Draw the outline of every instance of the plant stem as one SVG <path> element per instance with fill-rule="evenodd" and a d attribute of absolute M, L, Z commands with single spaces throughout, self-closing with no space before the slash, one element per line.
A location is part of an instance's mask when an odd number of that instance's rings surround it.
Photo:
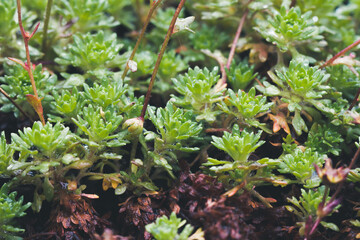
<path fill-rule="evenodd" d="M 148 89 L 148 90 L 146 94 L 143 106 L 140 117 L 143 120 L 150 100 L 151 94 L 152 89 L 154 84 L 156 75 L 160 65 L 162 58 L 164 54 L 169 41 L 174 29 L 177 18 L 180 13 L 181 10 L 186 1 L 187 0 L 181 0 L 177 8 L 170 24 L 169 27 L 168 31 L 166 35 L 158 56 L 152 75 Z"/>
<path fill-rule="evenodd" d="M 0 86 L 0 91 L 14 106 L 25 116 L 30 119 L 30 121 L 34 122 L 33 121 L 33 120 L 30 115 L 29 115 L 21 108 L 22 107 L 18 105 L 5 91 L 6 90 L 3 90 Z"/>
<path fill-rule="evenodd" d="M 29 41 L 33 36 L 37 30 L 40 24 L 41 23 L 38 23 L 32 33 L 30 34 L 24 30 L 22 22 L 21 13 L 21 0 L 17 0 L 17 4 L 18 20 L 21 33 L 24 40 L 27 62 L 27 67 L 26 69 L 29 75 L 32 87 L 34 92 L 35 98 L 39 100 L 39 102 L 42 112 L 42 108 L 41 101 L 39 99 L 34 78 L 32 71 L 32 64 L 30 59 L 29 46 Z M 41 113 L 36 109 L 35 109 L 38 114 L 41 121 L 43 125 L 45 125 L 45 121 L 42 113 Z"/>
<path fill-rule="evenodd" d="M 332 203 L 340 193 L 348 174 L 351 171 L 348 171 L 348 173 L 344 176 L 343 181 L 341 181 L 337 188 L 335 192 L 330 199 L 327 204 Z M 360 147 L 359 147 L 353 157 L 348 167 L 349 170 L 353 167 L 360 154 Z M 310 237 L 314 232 L 321 221 L 322 219 L 322 217 L 317 217 L 317 218 L 309 234 Z M 326 187 L 323 198 L 322 203 L 323 209 L 326 205 L 325 204 L 327 193 L 328 195 L 329 188 L 327 185 Z"/>
<path fill-rule="evenodd" d="M 48 28 L 50 19 L 52 4 L 53 4 L 53 0 L 48 0 L 46 8 L 44 23 L 43 33 L 42 46 L 42 52 L 46 55 L 47 50 L 47 46 Z"/>
<path fill-rule="evenodd" d="M 360 94 L 360 88 L 359 88 L 351 104 L 348 109 L 349 112 L 353 107 L 354 107 L 358 100 L 358 98 Z"/>
<path fill-rule="evenodd" d="M 324 64 L 320 66 L 320 70 L 321 69 L 331 64 L 332 63 L 338 58 L 343 55 L 350 50 L 356 46 L 360 44 L 360 39 L 356 41 L 347 47 L 342 50 L 333 57 L 325 62 Z"/>
<path fill-rule="evenodd" d="M 229 69 L 235 53 L 236 47 L 238 41 L 246 18 L 250 10 L 246 9 L 239 23 L 236 34 L 235 35 L 231 48 L 228 59 L 226 66 L 227 69 Z"/>
<path fill-rule="evenodd" d="M 133 50 L 129 59 L 127 63 L 124 71 L 122 75 L 122 79 L 123 81 L 129 69 L 128 62 L 133 59 L 138 48 L 144 36 L 145 32 L 153 14 L 156 9 L 160 4 L 162 1 L 163 0 L 159 0 L 155 2 L 152 4 L 147 16 L 147 17 L 142 28 L 140 35 Z"/>

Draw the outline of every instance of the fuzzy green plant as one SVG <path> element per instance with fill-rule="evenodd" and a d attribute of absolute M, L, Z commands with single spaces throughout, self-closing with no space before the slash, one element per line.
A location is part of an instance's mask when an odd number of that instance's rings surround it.
<path fill-rule="evenodd" d="M 299 232 L 302 237 L 311 229 L 307 229 L 306 222 L 309 217 L 313 218 L 312 219 L 316 218 L 319 205 L 322 201 L 325 193 L 326 200 L 330 200 L 330 196 L 325 191 L 325 186 L 322 186 L 316 189 L 311 189 L 307 191 L 301 188 L 301 195 L 298 199 L 294 197 L 287 199 L 293 205 L 287 205 L 286 208 L 289 211 L 295 214 L 298 218 L 297 226 L 299 227 Z M 321 220 L 321 225 L 332 230 L 337 231 L 339 230 L 337 226 L 333 223 L 326 222 Z M 340 205 L 335 207 L 334 211 L 340 208 Z"/>
<path fill-rule="evenodd" d="M 17 235 L 22 233 L 26 230 L 16 227 L 15 226 L 15 219 L 26 215 L 25 211 L 32 205 L 29 203 L 23 204 L 23 197 L 16 199 L 17 193 L 15 192 L 10 192 L 10 188 L 9 184 L 4 184 L 0 189 L 0 238 L 7 240 L 18 240 L 23 239 Z"/>
<path fill-rule="evenodd" d="M 174 51 L 169 51 L 165 53 L 159 68 L 159 76 L 163 82 L 168 83 L 169 83 L 171 78 L 173 78 L 179 74 L 181 72 L 187 69 L 187 62 L 183 60 L 180 56 L 181 55 L 176 55 L 175 51 L 173 50 Z M 167 89 L 170 89 L 170 86 L 168 84 Z M 164 88 L 160 88 L 162 92 L 163 90 L 164 92 Z M 166 92 L 166 87 L 165 90 Z"/>
<path fill-rule="evenodd" d="M 310 148 L 316 149 L 317 152 L 324 154 L 328 154 L 330 153 L 337 156 L 340 154 L 342 148 L 342 144 L 344 140 L 340 132 L 340 128 L 330 123 L 316 123 L 312 125 L 312 126 L 309 132 L 307 140 L 305 143 L 306 146 Z"/>
<path fill-rule="evenodd" d="M 173 176 L 172 172 L 174 163 L 178 159 L 174 151 L 180 151 L 189 152 L 199 150 L 199 148 L 186 146 L 186 141 L 188 141 L 192 138 L 197 137 L 202 130 L 202 126 L 194 121 L 194 117 L 193 113 L 188 111 L 185 113 L 183 109 L 175 107 L 172 103 L 168 103 L 165 108 L 159 108 L 155 111 L 151 108 L 148 109 L 149 118 L 155 126 L 158 134 L 153 135 L 152 133 L 148 133 L 148 138 L 154 138 L 154 151 L 148 153 L 154 160 L 155 165 L 163 167 Z"/>
<path fill-rule="evenodd" d="M 277 170 L 281 173 L 292 174 L 297 179 L 296 182 L 304 185 L 305 188 L 312 188 L 317 187 L 321 184 L 321 180 L 315 173 L 314 164 L 321 166 L 325 163 L 325 156 L 318 153 L 310 148 L 307 148 L 303 150 L 299 148 L 295 148 L 291 153 L 285 154 L 279 158 L 280 162 Z"/>
<path fill-rule="evenodd" d="M 72 137 L 68 127 L 58 124 L 53 125 L 49 123 L 43 126 L 40 122 L 35 122 L 31 128 L 26 128 L 22 131 L 18 131 L 18 135 L 14 133 L 11 135 L 15 150 L 19 151 L 19 158 L 11 162 L 8 169 L 15 170 L 22 169 L 21 173 L 24 177 L 30 170 L 37 170 L 43 173 L 47 172 L 50 168 L 61 164 L 61 154 L 65 152 L 67 144 L 70 142 Z M 29 157 L 33 158 L 31 162 L 27 161 Z"/>
<path fill-rule="evenodd" d="M 69 166 L 66 170 L 77 169 L 74 165 L 70 166 L 70 164 L 79 159 L 69 159 L 64 158 L 66 151 L 73 141 L 73 137 L 68 128 L 59 123 L 53 125 L 49 122 L 44 125 L 38 121 L 33 124 L 32 128 L 26 128 L 17 134 L 13 133 L 11 136 L 13 144 L 13 149 L 19 152 L 19 156 L 16 159 L 12 158 L 7 167 L 8 174 L 12 176 L 17 176 L 14 180 L 14 184 L 18 184 L 22 183 L 34 185 L 35 186 L 34 199 L 32 207 L 35 212 L 40 212 L 43 200 L 52 201 L 55 191 L 54 182 L 58 189 L 59 187 L 59 178 L 63 181 L 64 176 L 66 173 L 64 166 Z"/>
<path fill-rule="evenodd" d="M 260 128 L 270 133 L 271 131 L 266 128 L 265 124 L 262 124 L 255 118 L 259 115 L 269 110 L 269 108 L 274 104 L 267 102 L 266 96 L 260 96 L 262 95 L 255 96 L 256 92 L 255 88 L 251 88 L 248 93 L 241 90 L 238 90 L 237 94 L 230 89 L 226 90 L 228 95 L 222 103 L 218 105 L 221 110 L 229 116 L 235 116 L 236 120 L 239 125 L 251 126 Z"/>
<path fill-rule="evenodd" d="M 5 76 L 0 77 L 1 86 L 7 93 L 8 91 L 10 97 L 13 98 L 18 105 L 22 106 L 23 110 L 31 116 L 37 116 L 30 104 L 27 103 L 26 95 L 33 93 L 31 82 L 29 78 L 28 73 L 23 67 L 17 64 L 13 64 L 9 65 L 4 63 Z M 51 95 L 51 91 L 55 88 L 55 84 L 57 83 L 57 76 L 43 69 L 42 65 L 34 66 L 33 75 L 36 82 L 38 91 L 40 96 L 44 97 L 42 102 L 46 110 L 53 99 Z M 6 112 L 14 112 L 15 116 L 17 117 L 21 116 L 19 110 L 7 99 L 2 95 L 0 97 L 0 103 L 2 104 L 1 111 Z"/>
<path fill-rule="evenodd" d="M 88 33 L 84 36 L 79 34 L 73 37 L 74 41 L 68 48 L 69 52 L 60 51 L 60 57 L 56 59 L 56 62 L 63 65 L 70 65 L 81 68 L 85 72 L 90 70 L 94 70 L 99 68 L 103 68 L 111 66 L 111 62 L 117 55 L 122 46 L 122 44 L 117 43 L 116 36 L 115 34 L 109 35 L 105 35 L 104 31 L 100 31 L 93 35 Z"/>
<path fill-rule="evenodd" d="M 1 0 L 0 3 L 0 44 L 0 62 L 1 61 L 4 56 L 5 58 L 5 55 L 3 55 L 5 51 L 5 43 L 8 42 L 12 42 L 13 39 L 14 41 L 14 34 L 18 28 L 18 27 L 15 20 L 16 8 L 16 2 L 14 1 Z"/>
<path fill-rule="evenodd" d="M 153 237 L 157 240 L 161 240 L 174 239 L 179 240 L 194 239 L 190 236 L 194 228 L 190 224 L 186 224 L 186 220 L 182 220 L 176 216 L 176 215 L 173 211 L 170 216 L 170 217 L 165 216 L 165 215 L 156 219 L 156 221 L 145 226 L 146 230 L 147 231 L 152 234 Z M 180 229 L 184 226 L 180 233 L 178 233 L 179 229 Z M 199 237 L 200 234 L 198 232 L 197 237 Z M 198 239 L 202 239 L 204 238 L 195 238 Z"/>
<path fill-rule="evenodd" d="M 229 69 L 226 69 L 227 78 L 229 83 L 231 87 L 234 91 L 243 90 L 247 89 L 246 88 L 251 82 L 258 74 L 259 73 L 254 73 L 254 65 L 249 65 L 247 60 L 245 58 L 244 60 L 240 62 L 236 65 L 237 64 L 233 61 Z"/>
<path fill-rule="evenodd" d="M 211 51 L 215 51 L 215 50 L 223 48 L 224 45 L 229 41 L 229 37 L 226 35 L 218 35 L 217 37 L 217 41 L 213 41 L 211 40 L 216 34 L 219 30 L 218 28 L 214 26 L 210 26 L 206 24 L 201 24 L 195 32 L 195 34 L 191 34 L 189 37 L 191 42 L 191 46 L 195 49 L 198 50 L 207 49 Z"/>
<path fill-rule="evenodd" d="M 81 93 L 80 94 L 76 87 L 74 87 L 71 91 L 63 89 L 61 92 L 61 96 L 57 91 L 53 91 L 54 101 L 50 104 L 53 108 L 53 112 L 58 115 L 62 115 L 59 117 L 55 115 L 50 115 L 50 121 L 70 122 L 72 117 L 76 117 L 81 111 L 85 103 L 84 98 Z"/>
<path fill-rule="evenodd" d="M 330 91 L 330 87 L 325 84 L 330 75 L 321 70 L 316 67 L 311 67 L 304 62 L 300 62 L 292 60 L 288 68 L 283 68 L 280 70 L 276 70 L 276 75 L 272 72 L 268 72 L 269 76 L 276 85 L 273 85 L 266 81 L 264 82 L 262 86 L 259 85 L 255 87 L 266 96 L 281 96 L 282 101 L 288 104 L 288 109 L 290 112 L 294 112 L 294 116 L 292 120 L 292 124 L 297 134 L 301 135 L 302 131 L 308 132 L 308 129 L 306 124 L 301 115 L 302 110 L 315 117 L 319 116 L 319 111 L 331 115 L 335 115 L 335 110 L 331 108 L 332 98 L 328 99 L 323 97 Z"/>
<path fill-rule="evenodd" d="M 96 83 L 94 83 L 93 87 L 90 88 L 87 84 L 84 84 L 84 90 L 85 96 L 86 98 L 91 100 L 92 104 L 94 104 L 104 109 L 113 104 L 115 105 L 119 103 L 122 99 L 120 97 L 124 94 L 126 90 L 123 85 L 121 81 L 112 85 L 100 85 Z"/>
<path fill-rule="evenodd" d="M 320 28 L 314 25 L 314 20 L 311 16 L 311 12 L 309 11 L 303 14 L 302 15 L 301 11 L 299 7 L 295 7 L 288 9 L 283 5 L 279 11 L 275 10 L 272 16 L 267 18 L 267 21 L 259 21 L 258 26 L 254 28 L 268 41 L 276 45 L 280 50 L 284 52 L 289 50 L 293 55 L 293 57 L 298 57 L 298 53 L 295 46 L 309 42 L 318 46 L 322 46 L 326 43 L 321 42 L 323 37 L 320 33 Z"/>
<path fill-rule="evenodd" d="M 108 11 L 110 7 L 108 1 L 102 0 L 61 0 L 56 2 L 55 3 L 55 10 L 59 15 L 63 16 L 66 22 L 71 21 L 75 22 L 74 26 L 72 27 L 72 31 L 75 33 L 81 32 L 86 33 L 93 30 L 103 29 L 107 29 L 118 25 L 120 23 L 115 20 L 113 16 L 107 16 L 104 12 Z"/>
<path fill-rule="evenodd" d="M 193 69 L 189 69 L 185 75 L 181 75 L 177 78 L 173 78 L 173 82 L 175 86 L 175 90 L 183 96 L 181 97 L 173 96 L 175 104 L 182 106 L 185 108 L 189 108 L 194 110 L 195 114 L 199 114 L 198 115 L 195 120 L 205 120 L 209 122 L 215 121 L 216 117 L 221 111 L 215 109 L 216 103 L 221 101 L 224 97 L 223 98 L 224 87 L 217 84 L 220 77 L 217 73 L 217 68 L 210 72 L 207 68 L 201 69 L 198 66 Z"/>
<path fill-rule="evenodd" d="M 72 119 L 79 129 L 79 135 L 81 136 L 85 135 L 86 138 L 81 137 L 80 140 L 94 147 L 105 144 L 105 145 L 110 147 L 126 145 L 122 137 L 124 133 L 117 131 L 119 127 L 123 120 L 123 116 L 118 113 L 116 109 L 112 108 L 103 109 L 100 107 L 96 107 L 90 104 L 89 106 L 84 108 L 82 112 L 75 118 Z"/>
<path fill-rule="evenodd" d="M 252 153 L 265 142 L 259 139 L 262 133 L 261 131 L 256 134 L 255 133 L 244 130 L 241 133 L 238 125 L 234 125 L 231 133 L 225 131 L 223 137 L 212 136 L 213 141 L 212 144 L 217 148 L 226 152 L 230 156 L 232 160 L 217 160 L 212 158 L 208 158 L 208 162 L 203 165 L 209 166 L 211 171 L 219 172 L 223 172 L 240 168 L 250 170 L 252 166 L 256 167 L 259 163 L 255 161 L 249 161 L 249 157 L 251 153 Z"/>
<path fill-rule="evenodd" d="M 7 174 L 7 168 L 11 160 L 14 153 L 14 149 L 7 143 L 5 136 L 5 132 L 1 132 L 0 141 L 0 176 L 6 176 Z"/>

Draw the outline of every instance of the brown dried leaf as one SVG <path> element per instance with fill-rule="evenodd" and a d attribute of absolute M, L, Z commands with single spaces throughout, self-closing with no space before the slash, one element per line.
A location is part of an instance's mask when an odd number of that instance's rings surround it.
<path fill-rule="evenodd" d="M 269 113 L 268 115 L 273 122 L 274 122 L 273 127 L 273 132 L 275 133 L 279 131 L 280 129 L 284 129 L 285 132 L 289 134 L 290 134 L 290 129 L 287 122 L 285 115 L 281 112 L 280 112 L 275 115 Z"/>

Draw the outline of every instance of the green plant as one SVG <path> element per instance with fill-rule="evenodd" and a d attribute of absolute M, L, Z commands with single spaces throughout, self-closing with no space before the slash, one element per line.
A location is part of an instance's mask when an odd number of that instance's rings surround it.
<path fill-rule="evenodd" d="M 4 183 L 0 189 L 0 239 L 10 240 L 21 239 L 23 238 L 16 236 L 16 235 L 24 232 L 25 230 L 14 226 L 15 217 L 16 218 L 22 217 L 26 215 L 25 211 L 31 206 L 31 203 L 23 204 L 23 197 L 20 197 L 17 201 L 16 198 L 17 192 L 10 192 L 9 185 Z"/>
<path fill-rule="evenodd" d="M 309 132 L 307 141 L 305 143 L 306 146 L 310 148 L 316 149 L 316 151 L 323 154 L 327 154 L 330 153 L 335 155 L 339 155 L 341 151 L 341 143 L 345 141 L 344 140 L 339 132 L 340 129 L 332 124 L 328 124 L 328 123 L 321 124 L 317 123 L 313 124 Z"/>
<path fill-rule="evenodd" d="M 103 31 L 99 31 L 98 33 L 93 35 L 87 34 L 84 36 L 79 34 L 73 36 L 74 42 L 69 47 L 69 51 L 68 53 L 61 51 L 60 53 L 60 57 L 56 59 L 57 63 L 64 65 L 71 65 L 76 67 L 80 67 L 84 72 L 97 69 L 111 66 L 111 62 L 117 55 L 122 45 L 117 43 L 115 34 L 107 36 Z"/>
<path fill-rule="evenodd" d="M 323 39 L 323 37 L 320 33 L 320 28 L 314 25 L 314 20 L 311 16 L 311 12 L 309 11 L 303 14 L 302 15 L 301 11 L 299 7 L 295 7 L 288 9 L 283 5 L 280 10 L 281 11 L 274 10 L 273 16 L 268 17 L 266 21 L 259 21 L 258 25 L 255 29 L 268 41 L 276 45 L 280 50 L 284 52 L 289 50 L 293 55 L 293 57 L 298 57 L 299 54 L 294 46 L 301 44 L 311 41 L 313 43 L 311 44 L 324 45 L 319 41 Z"/>
<path fill-rule="evenodd" d="M 265 96 L 255 96 L 256 92 L 255 88 L 251 88 L 248 93 L 246 93 L 239 89 L 236 95 L 231 89 L 227 90 L 228 95 L 222 103 L 218 105 L 221 110 L 229 116 L 233 116 L 236 117 L 238 124 L 244 124 L 263 129 L 264 131 L 271 132 L 270 130 L 265 127 L 265 124 L 262 124 L 255 118 L 259 115 L 269 110 L 273 103 L 267 103 L 267 100 Z"/>
<path fill-rule="evenodd" d="M 309 67 L 306 63 L 293 60 L 290 63 L 289 68 L 284 68 L 280 71 L 276 70 L 276 75 L 270 71 L 268 73 L 272 80 L 277 86 L 275 86 L 266 81 L 264 82 L 262 86 L 258 85 L 257 89 L 264 94 L 268 96 L 281 96 L 281 100 L 287 104 L 287 108 L 290 112 L 294 112 L 294 116 L 292 120 L 292 124 L 297 134 L 300 135 L 304 131 L 308 132 L 308 128 L 300 114 L 305 112 L 317 118 L 319 115 L 318 111 L 334 115 L 336 111 L 330 107 L 331 99 L 324 98 L 324 97 L 330 89 L 325 83 L 330 76 L 330 75 L 321 70 L 316 67 Z"/>
<path fill-rule="evenodd" d="M 219 149 L 224 151 L 232 157 L 233 161 L 229 161 L 225 160 L 220 161 L 212 158 L 208 158 L 208 162 L 204 165 L 209 166 L 211 171 L 220 172 L 232 170 L 239 168 L 240 169 L 251 169 L 252 164 L 255 166 L 259 164 L 256 162 L 249 161 L 250 154 L 254 152 L 257 148 L 264 144 L 264 141 L 259 141 L 262 132 L 255 134 L 251 132 L 244 130 L 240 132 L 238 125 L 234 125 L 231 133 L 225 131 L 223 137 L 212 137 L 213 141 L 212 144 Z"/>
<path fill-rule="evenodd" d="M 65 152 L 67 144 L 71 141 L 71 136 L 68 128 L 60 124 L 53 125 L 49 123 L 43 126 L 40 122 L 35 122 L 31 128 L 26 128 L 17 134 L 13 134 L 11 135 L 15 150 L 19 151 L 19 158 L 16 160 L 12 160 L 8 168 L 8 169 L 13 171 L 21 169 L 21 175 L 26 176 L 30 170 L 37 170 L 43 173 L 48 172 L 50 167 L 52 167 L 60 165 L 62 160 L 61 155 Z M 28 162 L 28 157 L 32 157 L 32 161 Z"/>
<path fill-rule="evenodd" d="M 156 135 L 147 135 L 155 138 L 154 151 L 149 153 L 152 158 L 153 156 L 155 165 L 164 167 L 173 177 L 172 171 L 173 167 L 168 163 L 178 159 L 174 151 L 175 150 L 189 152 L 199 150 L 197 147 L 189 147 L 183 146 L 183 143 L 190 139 L 198 136 L 202 129 L 201 125 L 193 121 L 193 116 L 192 112 L 186 112 L 182 109 L 174 107 L 172 103 L 168 103 L 165 108 L 158 108 L 156 112 L 150 107 L 148 111 L 149 117 L 155 126 L 160 136 Z"/>
<path fill-rule="evenodd" d="M 178 78 L 174 78 L 172 79 L 175 86 L 175 90 L 184 97 L 177 97 L 173 95 L 174 101 L 177 104 L 186 108 L 192 108 L 198 116 L 197 115 L 196 120 L 205 120 L 209 122 L 215 121 L 216 117 L 221 111 L 215 110 L 215 103 L 220 102 L 223 98 L 224 87 L 217 85 L 220 77 L 217 73 L 217 68 L 210 72 L 207 68 L 201 69 L 198 66 L 193 69 L 189 69 L 185 75 L 182 75 Z"/>
<path fill-rule="evenodd" d="M 18 27 L 15 21 L 16 7 L 16 3 L 17 2 L 13 1 L 2 0 L 1 2 L 0 0 L 0 23 L 1 21 L 0 30 L 0 44 L 1 42 L 0 49 L 0 60 L 2 63 L 2 58 L 6 56 L 4 55 L 3 55 L 5 51 L 5 47 L 1 47 L 1 46 L 5 46 L 5 42 L 12 42 L 13 38 L 14 38 L 14 34 Z"/>
<path fill-rule="evenodd" d="M 1 132 L 0 141 L 0 176 L 6 175 L 7 171 L 7 168 L 12 157 L 14 153 L 14 149 L 8 144 L 7 143 L 4 132 Z"/>
<path fill-rule="evenodd" d="M 226 72 L 228 81 L 230 85 L 234 91 L 243 90 L 247 89 L 246 88 L 251 82 L 258 74 L 254 72 L 254 66 L 249 66 L 249 65 L 246 59 L 237 64 L 237 66 L 234 61 Z"/>
<path fill-rule="evenodd" d="M 110 7 L 108 1 L 102 0 L 63 0 L 55 2 L 55 11 L 59 14 L 63 16 L 65 21 L 76 21 L 72 29 L 73 33 L 81 32 L 86 33 L 93 30 L 110 28 L 118 25 L 120 23 L 115 20 L 113 16 L 107 16 L 103 14 L 105 11 L 109 11 Z"/>
<path fill-rule="evenodd" d="M 313 167 L 314 164 L 318 165 L 322 165 L 325 161 L 325 157 L 310 148 L 303 150 L 299 148 L 295 148 L 291 153 L 283 155 L 279 158 L 280 162 L 278 167 L 279 167 L 278 171 L 281 173 L 285 173 L 294 175 L 299 183 L 303 184 L 307 188 L 312 188 L 317 187 L 321 184 L 321 179 L 315 174 L 315 170 Z"/>
<path fill-rule="evenodd" d="M 95 107 L 92 105 L 88 105 L 90 106 L 84 108 L 80 115 L 72 119 L 79 128 L 80 133 L 85 134 L 89 139 L 79 138 L 83 141 L 87 143 L 92 146 L 100 146 L 97 144 L 105 144 L 105 146 L 121 146 L 125 144 L 121 135 L 124 133 L 120 132 L 116 132 L 123 120 L 123 117 L 113 108 L 102 109 L 101 107 Z"/>
<path fill-rule="evenodd" d="M 5 64 L 0 66 L 0 129 L 0 181 L 8 193 L 13 191 L 32 199 L 34 218 L 48 216 L 49 221 L 36 237 L 54 233 L 63 238 L 107 239 L 117 237 L 113 233 L 138 239 L 156 238 L 165 239 L 211 239 L 233 239 L 275 237 L 280 239 L 301 238 L 290 225 L 300 226 L 300 234 L 306 239 L 331 238 L 338 225 L 337 238 L 354 238 L 360 225 L 355 217 L 357 191 L 347 191 L 359 182 L 359 165 L 356 161 L 360 153 L 353 144 L 360 136 L 358 57 L 359 0 L 342 1 L 216 0 L 180 0 L 176 9 L 174 1 L 116 0 L 64 0 L 58 1 L 0 0 L 0 62 Z M 173 213 L 169 218 L 161 217 L 145 231 L 145 225 L 173 210 L 192 224 L 204 228 L 192 235 L 189 227 Z M 121 207 L 119 218 L 116 211 L 104 222 L 94 210 L 117 209 L 119 203 Z M 290 199 L 288 209 L 298 217 L 297 224 L 283 212 L 284 198 Z M 331 224 L 323 221 L 335 210 L 340 212 Z M 19 65 L 14 65 L 4 61 L 6 56 L 14 56 L 10 60 Z M 345 208 L 339 208 L 341 199 L 349 205 Z M 52 208 L 41 207 L 45 199 Z M 113 219 L 119 219 L 120 224 L 112 224 Z M 22 36 L 26 48 L 20 46 Z M 23 27 L 34 30 L 28 34 Z M 32 238 L 29 231 L 23 237 Z M 12 207 L 5 205 L 5 213 Z M 16 29 L 19 24 L 21 35 Z"/>
<path fill-rule="evenodd" d="M 309 217 L 314 219 L 317 215 L 317 212 L 319 205 L 322 201 L 324 197 L 325 191 L 325 185 L 315 189 L 311 189 L 307 191 L 301 188 L 301 195 L 299 199 L 293 197 L 288 199 L 289 202 L 293 204 L 293 206 L 288 205 L 286 206 L 287 210 L 294 213 L 298 217 L 299 221 L 297 223 L 298 227 L 300 227 L 299 231 L 300 235 L 304 236 L 309 229 L 306 229 L 306 222 Z M 338 227 L 334 224 L 323 221 L 322 220 L 321 225 L 325 227 L 333 230 L 338 231 Z M 327 195 L 325 195 L 326 200 L 330 200 L 330 197 Z M 335 211 L 340 208 L 340 204 L 333 210 Z"/>
<path fill-rule="evenodd" d="M 7 93 L 8 91 L 10 97 L 15 98 L 15 102 L 21 106 L 25 112 L 33 116 L 35 115 L 31 106 L 27 104 L 27 100 L 26 95 L 31 94 L 33 91 L 31 83 L 29 78 L 28 73 L 23 67 L 17 64 L 15 65 L 4 64 L 4 68 L 6 75 L 0 78 L 1 86 Z M 42 101 L 46 108 L 47 109 L 48 104 L 54 99 L 50 94 L 54 87 L 57 82 L 57 76 L 43 69 L 42 65 L 34 66 L 34 71 L 33 73 L 35 81 L 36 81 L 39 94 L 45 98 Z M 14 112 L 15 116 L 19 117 L 20 113 L 18 109 L 7 99 L 2 95 L 1 96 L 0 100 L 2 103 L 1 111 L 6 112 Z"/>
<path fill-rule="evenodd" d="M 171 239 L 178 240 L 195 239 L 190 237 L 191 234 L 194 228 L 189 224 L 186 224 L 186 220 L 181 220 L 180 218 L 176 217 L 176 213 L 172 212 L 169 218 L 166 216 L 164 216 L 157 218 L 155 223 L 153 223 L 146 225 L 146 230 L 151 233 L 156 240 L 164 240 Z M 178 229 L 179 229 L 184 226 L 185 225 L 184 229 L 179 233 L 178 234 Z M 198 239 L 200 238 L 195 238 Z"/>

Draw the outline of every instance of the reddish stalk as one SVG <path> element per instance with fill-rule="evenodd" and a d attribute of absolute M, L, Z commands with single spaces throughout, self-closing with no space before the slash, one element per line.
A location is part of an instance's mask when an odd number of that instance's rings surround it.
<path fill-rule="evenodd" d="M 348 109 L 349 112 L 353 107 L 354 107 L 358 100 L 358 98 L 360 94 L 360 88 L 359 88 L 356 95 L 355 96 L 351 104 Z"/>
<path fill-rule="evenodd" d="M 176 21 L 181 10 L 186 0 L 181 0 L 176 10 L 171 22 L 163 43 L 158 56 L 153 72 L 151 78 L 147 93 L 146 94 L 143 106 L 140 117 L 143 121 L 149 102 L 151 97 L 151 93 L 155 80 L 156 75 L 158 71 L 164 53 L 174 29 Z"/>
<path fill-rule="evenodd" d="M 226 66 L 227 69 L 229 69 L 235 53 L 236 47 L 238 41 L 246 18 L 250 10 L 246 9 L 239 23 L 236 34 L 233 41 L 229 55 L 228 60 Z"/>
<path fill-rule="evenodd" d="M 25 31 L 22 23 L 21 12 L 21 0 L 17 0 L 17 4 L 18 20 L 21 33 L 24 40 L 25 48 L 26 52 L 27 64 L 26 69 L 29 75 L 34 94 L 37 101 L 37 108 L 35 108 L 33 104 L 32 104 L 40 119 L 43 125 L 45 125 L 45 122 L 44 117 L 42 111 L 43 109 L 41 104 L 41 100 L 39 99 L 33 74 L 32 71 L 32 64 L 30 59 L 29 46 L 29 42 L 37 30 L 40 24 L 39 22 L 35 27 L 35 28 L 31 34 Z"/>
<path fill-rule="evenodd" d="M 347 47 L 342 50 L 333 57 L 325 62 L 325 63 L 320 66 L 320 69 L 325 68 L 325 67 L 330 65 L 338 58 L 342 56 L 347 52 L 353 48 L 360 44 L 360 39 L 359 39 Z M 359 89 L 351 104 L 348 109 L 349 111 L 354 107 L 357 102 L 357 100 L 360 94 L 360 87 Z"/>
<path fill-rule="evenodd" d="M 319 204 L 321 204 L 323 209 L 329 204 L 333 203 L 338 195 L 339 195 L 342 188 L 347 177 L 347 176 L 350 171 L 347 173 L 346 173 L 343 179 L 339 184 L 335 192 L 331 198 L 327 203 L 325 206 L 325 204 L 327 192 L 329 189 L 327 185 L 326 187 L 326 191 L 324 192 L 324 196 L 322 202 Z M 349 171 L 353 167 L 360 154 L 360 147 L 359 147 L 353 157 L 348 167 Z M 309 237 L 314 233 L 317 227 L 320 223 L 323 217 L 317 217 L 317 218 L 309 233 Z"/>
<path fill-rule="evenodd" d="M 142 28 L 140 35 L 132 52 L 130 57 L 127 63 L 124 71 L 122 75 L 122 77 L 123 81 L 129 69 L 129 67 L 128 62 L 133 59 L 138 48 L 144 36 L 145 32 L 153 14 L 156 9 L 160 4 L 162 1 L 163 0 L 159 0 L 157 1 L 152 3 L 146 19 Z"/>
<path fill-rule="evenodd" d="M 336 59 L 340 57 L 353 48 L 360 44 L 360 39 L 356 41 L 347 47 L 342 50 L 333 57 L 325 62 L 325 63 L 320 66 L 320 70 L 321 69 L 327 66 L 332 64 Z"/>

